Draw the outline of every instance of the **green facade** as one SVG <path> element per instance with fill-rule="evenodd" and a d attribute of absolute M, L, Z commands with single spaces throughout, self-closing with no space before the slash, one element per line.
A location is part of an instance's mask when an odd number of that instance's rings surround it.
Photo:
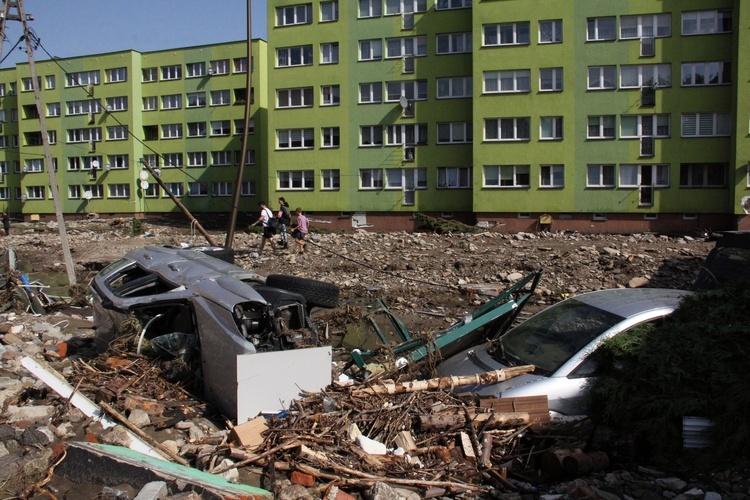
<path fill-rule="evenodd" d="M 351 226 L 348 215 L 358 213 L 377 218 L 381 228 L 410 228 L 416 211 L 520 230 L 537 228 L 540 214 L 551 214 L 556 229 L 619 231 L 743 227 L 750 188 L 750 60 L 741 55 L 750 44 L 750 8 L 737 0 L 572 0 L 564 3 L 541 0 L 412 0 L 332 1 L 268 0 L 268 41 L 254 40 L 252 164 L 246 166 L 239 210 L 255 212 L 258 199 L 269 200 L 273 207 L 279 195 L 334 226 Z M 47 118 L 47 127 L 58 134 L 51 153 L 58 161 L 58 182 L 65 213 L 155 213 L 176 211 L 174 203 L 159 190 L 147 193 L 139 187 L 140 159 L 158 154 L 163 182 L 183 186 L 182 202 L 193 212 L 229 212 L 236 179 L 241 139 L 234 124 L 243 119 L 245 75 L 230 67 L 228 73 L 189 77 L 195 63 L 228 60 L 232 64 L 247 53 L 244 41 L 143 53 L 133 51 L 38 62 L 43 103 L 60 102 L 60 116 Z M 32 164 L 23 172 L 27 160 L 42 157 L 32 92 L 22 91 L 30 69 L 23 64 L 0 72 L 0 83 L 15 84 L 19 91 L 0 97 L 6 143 L 0 154 L 8 172 L 0 181 L 0 205 L 23 215 L 54 213 L 48 189 L 42 199 L 34 199 L 49 179 Z M 68 114 L 67 102 L 90 99 L 81 87 L 66 88 L 66 75 L 100 70 L 102 82 L 92 88 L 103 109 L 93 116 Z M 104 166 L 111 155 L 128 155 L 128 168 L 92 171 L 70 168 L 70 158 L 100 156 Z M 70 142 L 69 131 L 100 126 L 103 134 L 93 153 L 88 142 Z M 126 124 L 133 135 L 124 140 L 109 140 L 106 127 Z M 127 111 L 104 111 L 107 98 L 127 96 Z M 127 81 L 107 83 L 107 70 L 126 67 Z M 163 96 L 182 96 L 179 109 L 163 109 Z M 207 166 L 188 166 L 188 156 L 205 151 Z M 102 198 L 76 196 L 95 183 L 101 185 Z M 167 66 L 180 67 L 181 77 L 164 81 L 161 70 Z M 187 107 L 189 97 L 205 91 L 207 106 Z M 212 123 L 230 122 L 230 135 L 212 135 Z M 211 93 L 229 90 L 228 102 L 212 106 Z M 188 127 L 205 122 L 206 136 L 188 137 Z M 181 124 L 182 138 L 167 138 L 162 128 Z M 144 82 L 141 76 L 146 68 L 158 68 L 156 82 Z M 158 97 L 157 110 L 144 110 L 142 105 L 149 97 Z M 176 169 L 164 163 L 181 155 L 184 166 Z M 45 88 L 48 75 L 57 77 L 55 89 Z M 128 196 L 109 185 L 130 185 Z M 11 120 L 12 109 L 18 109 L 19 121 Z M 204 184 L 197 196 L 189 187 Z"/>

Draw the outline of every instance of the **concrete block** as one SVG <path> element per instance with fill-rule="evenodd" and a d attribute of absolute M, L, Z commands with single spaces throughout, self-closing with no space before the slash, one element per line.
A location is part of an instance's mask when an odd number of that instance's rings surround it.
<path fill-rule="evenodd" d="M 167 483 L 163 481 L 154 481 L 146 484 L 139 492 L 133 500 L 160 500 L 166 497 L 168 493 Z"/>

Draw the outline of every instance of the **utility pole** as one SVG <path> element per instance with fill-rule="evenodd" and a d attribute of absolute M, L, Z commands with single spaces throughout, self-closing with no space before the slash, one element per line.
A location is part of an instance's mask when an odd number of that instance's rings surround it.
<path fill-rule="evenodd" d="M 59 194 L 46 125 L 44 110 L 37 78 L 32 45 L 33 34 L 29 31 L 27 21 L 32 20 L 33 16 L 25 14 L 22 0 L 4 0 L 2 10 L 5 17 L 2 21 L 2 33 L 4 37 L 4 26 L 5 18 L 12 20 L 17 20 L 22 23 L 30 71 L 32 85 L 35 97 L 35 101 L 40 127 L 45 158 L 45 163 L 49 176 L 51 193 L 53 198 L 64 259 L 70 286 L 77 284 L 74 266 L 71 255 Z M 9 14 L 10 8 L 16 8 L 17 15 Z"/>
<path fill-rule="evenodd" d="M 252 0 L 247 0 L 247 43 L 248 63 L 246 85 L 246 96 L 243 135 L 241 150 L 241 157 L 239 163 L 230 217 L 230 222 L 226 238 L 225 247 L 232 248 L 242 181 L 243 180 L 245 159 L 247 152 L 247 148 L 250 114 L 252 103 L 252 71 L 253 67 L 252 60 L 252 27 L 251 22 L 252 18 L 251 14 Z M 255 162 L 258 163 L 257 157 Z"/>

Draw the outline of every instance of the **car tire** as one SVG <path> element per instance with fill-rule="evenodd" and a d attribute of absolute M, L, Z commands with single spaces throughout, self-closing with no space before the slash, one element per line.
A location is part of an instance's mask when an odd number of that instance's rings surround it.
<path fill-rule="evenodd" d="M 327 308 L 334 308 L 338 306 L 339 292 L 339 287 L 329 283 L 300 277 L 285 275 L 269 275 L 266 279 L 266 285 L 268 286 L 282 289 L 302 295 L 309 306 L 313 306 Z"/>
<path fill-rule="evenodd" d="M 235 264 L 235 253 L 233 249 L 228 247 L 218 246 L 192 246 L 187 248 L 189 250 L 193 250 L 198 251 L 210 256 L 231 264 Z"/>

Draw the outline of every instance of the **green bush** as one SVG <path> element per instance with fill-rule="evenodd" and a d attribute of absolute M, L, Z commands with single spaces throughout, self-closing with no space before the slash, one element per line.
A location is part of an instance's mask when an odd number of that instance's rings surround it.
<path fill-rule="evenodd" d="M 646 325 L 617 336 L 608 341 L 597 351 L 601 372 L 589 388 L 594 409 L 593 416 L 632 435 L 643 453 L 654 459 L 673 460 L 682 454 L 682 418 L 686 416 L 706 417 L 713 421 L 712 434 L 715 443 L 710 453 L 716 461 L 730 461 L 750 456 L 750 374 L 748 367 L 750 351 L 750 291 L 737 288 L 725 288 L 695 294 L 684 299 L 680 307 L 660 325 Z"/>

